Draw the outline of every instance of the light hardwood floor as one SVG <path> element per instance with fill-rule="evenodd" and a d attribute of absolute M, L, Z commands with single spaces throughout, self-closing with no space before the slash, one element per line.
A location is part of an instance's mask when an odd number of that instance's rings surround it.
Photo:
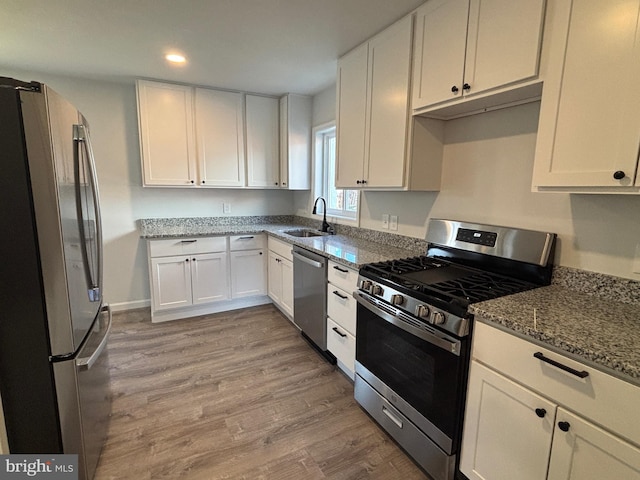
<path fill-rule="evenodd" d="M 94 480 L 121 479 L 179 479 L 200 480 L 235 479 L 303 480 L 310 479 L 424 479 L 428 478 L 406 455 L 354 402 L 352 384 L 345 376 L 319 356 L 300 336 L 296 328 L 272 305 L 152 325 L 147 309 L 115 314 L 113 332 L 108 349 L 112 374 L 113 411 L 108 437 Z"/>

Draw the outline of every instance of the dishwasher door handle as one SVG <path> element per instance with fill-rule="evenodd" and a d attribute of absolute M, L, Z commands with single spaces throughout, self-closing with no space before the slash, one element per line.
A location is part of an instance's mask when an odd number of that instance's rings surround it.
<path fill-rule="evenodd" d="M 303 255 L 302 255 L 295 251 L 291 252 L 295 258 L 307 264 L 316 268 L 323 268 L 324 264 L 321 262 L 313 260 Z"/>

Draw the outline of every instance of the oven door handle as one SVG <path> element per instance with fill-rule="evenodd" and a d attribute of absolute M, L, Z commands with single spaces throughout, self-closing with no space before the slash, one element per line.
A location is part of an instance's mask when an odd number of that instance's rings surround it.
<path fill-rule="evenodd" d="M 358 291 L 354 291 L 353 296 L 358 303 L 382 319 L 417 337 L 422 339 L 457 356 L 461 356 L 461 342 L 451 338 L 444 334 L 434 333 L 418 328 L 408 323 L 397 316 L 386 311 L 373 304 L 372 301 L 368 300 L 369 297 Z M 386 307 L 391 310 L 393 307 Z"/>

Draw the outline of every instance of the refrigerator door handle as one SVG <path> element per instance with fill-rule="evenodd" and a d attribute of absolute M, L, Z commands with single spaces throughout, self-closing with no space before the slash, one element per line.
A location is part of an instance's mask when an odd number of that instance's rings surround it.
<path fill-rule="evenodd" d="M 103 337 L 95 350 L 87 357 L 80 357 L 76 359 L 76 365 L 79 371 L 90 370 L 100 356 L 106 346 L 109 337 L 112 324 L 112 312 L 110 306 L 107 304 L 102 307 L 101 312 L 107 311 L 108 315 L 108 324 L 104 332 Z"/>
<path fill-rule="evenodd" d="M 94 156 L 89 133 L 85 126 L 81 124 L 77 124 L 73 126 L 73 140 L 75 144 L 74 153 L 76 193 L 76 198 L 80 231 L 82 237 L 81 244 L 85 265 L 88 287 L 89 297 L 93 303 L 101 300 L 101 291 L 103 275 L 102 268 L 103 243 L 102 242 L 102 227 L 97 177 Z M 80 185 L 80 154 L 79 149 L 82 142 L 87 160 L 87 166 L 89 171 L 92 197 L 95 215 L 96 254 L 96 266 L 95 279 L 92 275 L 88 259 L 88 254 L 86 246 L 86 233 L 84 227 L 84 220 L 82 212 Z"/>

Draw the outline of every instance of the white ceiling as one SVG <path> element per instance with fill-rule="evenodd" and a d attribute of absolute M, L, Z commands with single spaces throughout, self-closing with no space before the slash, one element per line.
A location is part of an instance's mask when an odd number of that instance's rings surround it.
<path fill-rule="evenodd" d="M 421 4 L 425 0 L 0 0 L 0 67 L 29 70 L 127 82 L 140 77 L 269 94 L 295 93 L 314 94 L 335 82 L 336 59 Z M 189 62 L 183 67 L 171 67 L 163 60 L 164 53 L 176 50 L 187 56 Z"/>

